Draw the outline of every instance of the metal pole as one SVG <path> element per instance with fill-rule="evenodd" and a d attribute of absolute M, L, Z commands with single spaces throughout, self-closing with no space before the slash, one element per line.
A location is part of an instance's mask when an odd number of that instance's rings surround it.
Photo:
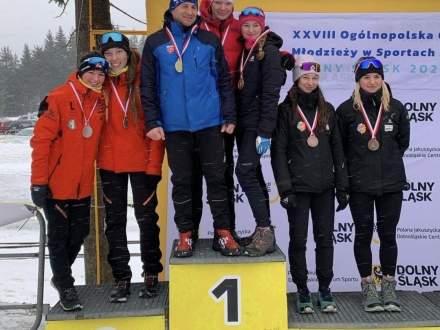
<path fill-rule="evenodd" d="M 36 318 L 33 325 L 32 324 L 31 330 L 37 330 L 41 322 L 43 313 L 43 304 L 44 282 L 45 255 L 46 234 L 46 230 L 45 221 L 43 216 L 39 210 L 35 208 L 35 214 L 39 222 L 40 228 L 39 252 L 38 263 L 38 276 L 37 297 L 36 314 Z"/>

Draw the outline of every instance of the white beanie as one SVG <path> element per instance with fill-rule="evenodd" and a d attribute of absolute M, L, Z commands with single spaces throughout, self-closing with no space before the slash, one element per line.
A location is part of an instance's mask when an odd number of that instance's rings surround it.
<path fill-rule="evenodd" d="M 309 55 L 300 55 L 295 58 L 295 66 L 293 72 L 293 82 L 297 81 L 300 77 L 306 74 L 311 73 L 317 74 L 319 76 L 320 73 L 316 70 L 315 66 L 313 66 L 308 70 L 304 70 L 301 68 L 304 63 L 318 63 L 314 58 L 313 56 Z"/>

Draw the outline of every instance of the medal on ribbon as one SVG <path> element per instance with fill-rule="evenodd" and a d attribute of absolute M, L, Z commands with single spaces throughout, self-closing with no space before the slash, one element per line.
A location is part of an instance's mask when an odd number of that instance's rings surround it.
<path fill-rule="evenodd" d="M 243 89 L 245 84 L 244 77 L 244 70 L 252 55 L 256 45 L 258 44 L 258 42 L 270 32 L 269 28 L 268 30 L 264 31 L 255 41 L 249 51 L 248 56 L 247 54 L 246 61 L 244 58 L 245 50 L 243 50 L 241 55 L 240 70 L 240 78 L 237 86 L 239 90 Z"/>
<path fill-rule="evenodd" d="M 302 122 L 306 127 L 310 134 L 307 139 L 307 143 L 309 147 L 314 148 L 318 146 L 319 142 L 318 138 L 317 137 L 314 132 L 317 126 L 318 118 L 318 111 L 316 108 L 315 113 L 315 114 L 312 126 L 311 126 L 303 112 L 299 105 L 298 104 L 296 109 L 302 120 Z"/>
<path fill-rule="evenodd" d="M 130 101 L 131 92 L 132 92 L 131 88 L 129 88 L 128 96 L 126 101 L 124 105 L 116 88 L 112 80 L 110 80 L 112 88 L 113 91 L 120 106 L 123 113 L 124 113 L 124 117 L 122 123 L 123 128 L 128 128 L 129 121 L 128 118 L 128 109 Z"/>
<path fill-rule="evenodd" d="M 371 135 L 371 139 L 368 142 L 367 146 L 370 151 L 377 151 L 380 147 L 380 143 L 376 137 L 379 130 L 381 124 L 383 111 L 383 107 L 381 103 L 379 110 L 377 118 L 375 124 L 374 128 L 373 128 L 371 123 L 366 112 L 365 108 L 361 104 L 360 110 L 364 118 L 364 121 Z"/>
<path fill-rule="evenodd" d="M 69 82 L 69 84 L 74 93 L 75 96 L 80 106 L 80 108 L 82 112 L 84 120 L 84 125 L 82 131 L 82 136 L 85 138 L 90 138 L 93 134 L 93 130 L 89 123 L 91 118 L 93 115 L 97 106 L 98 102 L 98 100 L 96 100 L 94 105 L 88 117 L 87 118 L 84 110 L 83 105 L 76 89 L 72 82 Z"/>
<path fill-rule="evenodd" d="M 194 25 L 190 32 L 189 36 L 185 39 L 183 47 L 181 52 L 178 47 L 175 39 L 171 31 L 167 26 L 165 29 L 167 34 L 175 49 L 176 53 L 178 57 L 177 61 L 175 63 L 175 69 L 177 73 L 182 73 L 184 69 L 183 60 L 183 56 L 189 46 L 190 41 L 192 36 L 194 32 L 198 27 L 198 25 Z"/>

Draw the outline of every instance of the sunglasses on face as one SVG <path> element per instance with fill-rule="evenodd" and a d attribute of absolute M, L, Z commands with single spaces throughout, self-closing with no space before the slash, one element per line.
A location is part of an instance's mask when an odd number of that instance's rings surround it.
<path fill-rule="evenodd" d="M 383 66 L 381 62 L 378 59 L 374 58 L 368 58 L 361 60 L 356 66 L 356 72 L 358 69 L 362 69 L 364 70 L 369 68 L 372 66 L 377 69 L 381 69 Z"/>
<path fill-rule="evenodd" d="M 309 71 L 320 72 L 320 64 L 315 62 L 304 62 L 300 67 L 301 70 L 305 71 Z"/>
<path fill-rule="evenodd" d="M 260 9 L 256 7 L 247 7 L 241 12 L 241 16 L 247 16 L 251 15 L 265 17 L 265 16 L 264 12 Z"/>
<path fill-rule="evenodd" d="M 114 42 L 119 42 L 123 41 L 123 36 L 122 34 L 118 32 L 112 31 L 113 32 L 108 32 L 102 35 L 101 38 L 101 44 L 104 44 L 110 41 L 110 39 Z"/>

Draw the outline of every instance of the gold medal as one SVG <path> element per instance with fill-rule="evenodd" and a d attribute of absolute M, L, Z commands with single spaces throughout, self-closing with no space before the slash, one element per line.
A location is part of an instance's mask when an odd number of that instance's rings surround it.
<path fill-rule="evenodd" d="M 126 115 L 123 120 L 123 128 L 127 128 L 126 129 L 128 128 L 128 118 Z"/>
<path fill-rule="evenodd" d="M 87 124 L 87 125 L 83 127 L 82 132 L 82 136 L 85 138 L 90 138 L 93 134 L 93 130 L 91 126 Z"/>
<path fill-rule="evenodd" d="M 319 142 L 318 138 L 313 134 L 311 135 L 307 138 L 307 143 L 310 147 L 314 148 L 318 146 Z"/>
<path fill-rule="evenodd" d="M 183 63 L 180 57 L 176 62 L 175 65 L 175 69 L 178 73 L 182 73 L 183 71 Z"/>
<path fill-rule="evenodd" d="M 365 134 L 367 129 L 366 130 L 366 126 L 362 123 L 361 123 L 357 126 L 357 130 L 360 134 L 364 135 L 362 134 Z"/>
<path fill-rule="evenodd" d="M 303 121 L 299 121 L 297 124 L 297 128 L 300 132 L 304 132 L 306 128 L 306 126 L 304 122 Z"/>
<path fill-rule="evenodd" d="M 380 145 L 379 141 L 375 138 L 373 138 L 368 141 L 368 149 L 371 151 L 377 151 L 379 149 Z"/>
<path fill-rule="evenodd" d="M 238 89 L 241 90 L 244 88 L 244 84 L 245 84 L 243 76 L 241 76 L 238 82 Z"/>

